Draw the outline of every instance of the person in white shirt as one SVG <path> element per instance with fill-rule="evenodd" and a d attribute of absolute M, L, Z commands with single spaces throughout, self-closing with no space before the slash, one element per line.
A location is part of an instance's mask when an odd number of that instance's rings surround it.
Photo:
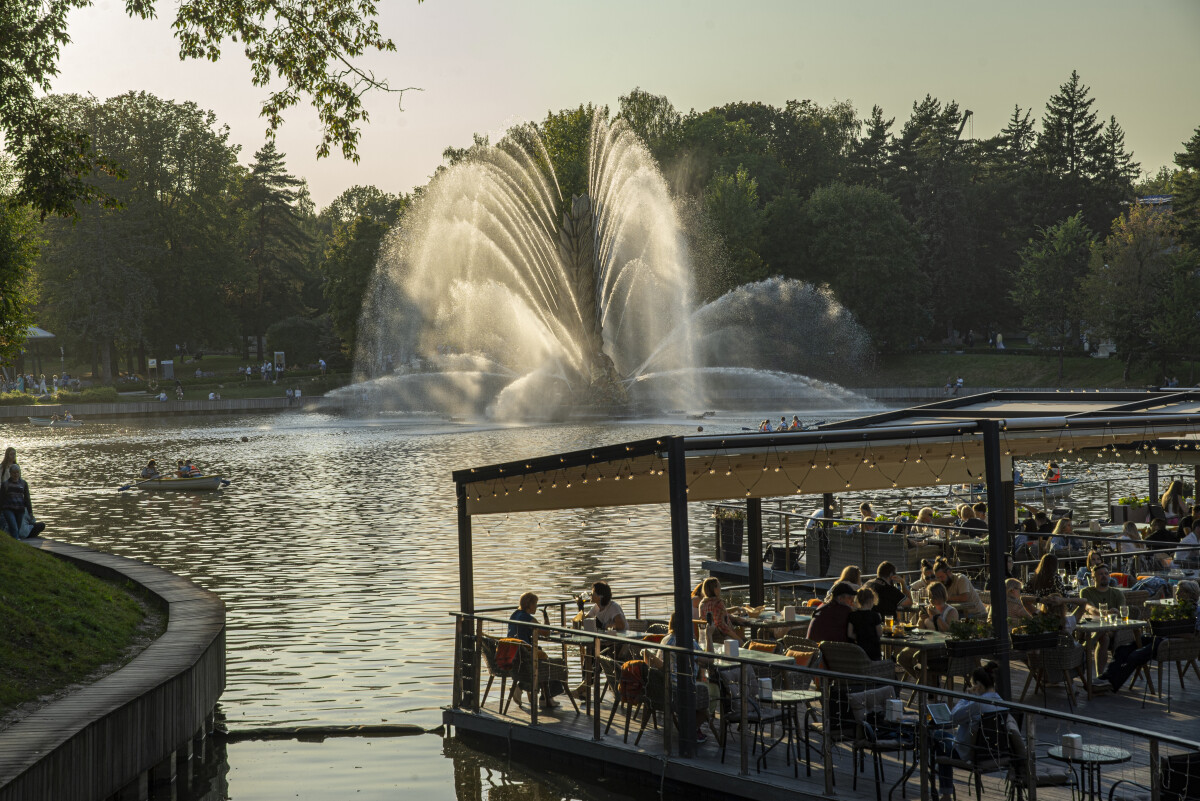
<path fill-rule="evenodd" d="M 1178 563 L 1192 561 L 1196 559 L 1200 550 L 1197 546 L 1200 545 L 1200 524 L 1196 524 L 1190 532 L 1180 540 L 1180 546 L 1175 553 L 1175 562 Z"/>

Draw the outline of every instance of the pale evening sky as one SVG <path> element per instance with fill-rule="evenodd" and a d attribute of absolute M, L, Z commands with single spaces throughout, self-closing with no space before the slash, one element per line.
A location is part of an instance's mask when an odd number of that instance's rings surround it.
<path fill-rule="evenodd" d="M 292 172 L 307 179 L 319 208 L 353 184 L 373 184 L 388 192 L 404 192 L 428 181 L 447 145 L 466 146 L 475 132 L 498 134 L 513 123 L 543 118 L 546 112 L 591 102 L 616 108 L 618 97 L 636 86 L 668 97 L 681 112 L 743 100 L 781 105 L 789 99 L 850 100 L 863 118 L 878 103 L 900 128 L 915 101 L 928 93 L 976 112 L 967 134 L 987 138 L 1003 127 L 1015 103 L 1041 117 L 1046 101 L 1077 68 L 1103 120 L 1115 114 L 1137 159 L 1149 173 L 1168 163 L 1200 123 L 1200 2 L 1189 0 L 1058 2 L 875 1 L 871 2 L 738 2 L 703 0 L 576 2 L 569 0 L 381 0 L 380 27 L 397 44 L 397 53 L 370 56 L 361 62 L 397 87 L 418 86 L 425 91 L 406 93 L 402 113 L 392 97 L 378 95 L 367 100 L 372 119 L 363 131 L 358 166 L 335 155 L 318 162 L 313 154 L 319 141 L 314 112 L 307 105 L 294 108 L 277 139 Z M 98 0 L 94 6 L 74 13 L 53 91 L 89 93 L 101 99 L 135 89 L 213 110 L 242 149 L 240 160 L 247 164 L 263 141 L 264 122 L 257 116 L 264 91 L 253 87 L 238 45 L 229 44 L 221 63 L 180 62 L 170 28 L 175 3 L 160 1 L 160 19 L 148 22 L 126 18 L 123 0 Z"/>

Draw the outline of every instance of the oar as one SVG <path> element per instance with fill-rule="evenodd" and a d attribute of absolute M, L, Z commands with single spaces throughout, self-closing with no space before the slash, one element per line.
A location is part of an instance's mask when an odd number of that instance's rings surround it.
<path fill-rule="evenodd" d="M 224 486 L 228 486 L 232 484 L 231 480 L 225 479 L 221 479 L 221 485 Z"/>
<path fill-rule="evenodd" d="M 157 479 L 151 478 L 131 484 L 128 484 L 117 489 L 118 493 L 119 492 L 128 490 L 134 487 L 140 486 L 140 485 Z"/>

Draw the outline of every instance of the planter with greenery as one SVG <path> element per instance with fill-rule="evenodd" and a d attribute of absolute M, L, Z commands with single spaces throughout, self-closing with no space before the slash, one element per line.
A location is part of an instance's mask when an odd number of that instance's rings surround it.
<path fill-rule="evenodd" d="M 745 510 L 723 507 L 717 507 L 714 511 L 713 515 L 716 521 L 717 558 L 721 561 L 732 562 L 741 562 L 743 545 L 745 518 Z"/>
<path fill-rule="evenodd" d="M 966 620 L 960 620 L 950 624 L 949 633 L 949 638 L 946 643 L 948 655 L 952 657 L 979 656 L 995 653 L 998 644 L 992 633 L 991 626 L 984 621 Z"/>
<path fill-rule="evenodd" d="M 1030 651 L 1056 647 L 1062 627 L 1062 618 L 1057 614 L 1041 613 L 1025 621 L 1009 618 L 1012 645 L 1013 649 L 1019 651 Z"/>
<path fill-rule="evenodd" d="M 1152 608 L 1150 619 L 1150 626 L 1155 636 L 1162 637 L 1182 636 L 1195 633 L 1196 608 L 1194 604 L 1177 601 L 1169 604 L 1157 605 Z"/>

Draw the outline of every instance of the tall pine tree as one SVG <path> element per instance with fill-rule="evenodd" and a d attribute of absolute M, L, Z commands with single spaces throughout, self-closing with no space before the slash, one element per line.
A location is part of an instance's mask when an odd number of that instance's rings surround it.
<path fill-rule="evenodd" d="M 1094 98 L 1089 97 L 1090 88 L 1082 84 L 1078 72 L 1073 70 L 1067 83 L 1060 86 L 1059 92 L 1050 98 L 1042 122 L 1042 131 L 1037 142 L 1046 169 L 1052 174 L 1082 178 L 1094 176 L 1101 149 L 1101 125 L 1093 108 Z"/>
<path fill-rule="evenodd" d="M 1174 177 L 1173 215 L 1179 228 L 1181 240 L 1195 250 L 1200 253 L 1200 127 L 1198 127 L 1189 141 L 1184 143 L 1184 151 L 1175 155 L 1175 163 L 1181 169 Z"/>

